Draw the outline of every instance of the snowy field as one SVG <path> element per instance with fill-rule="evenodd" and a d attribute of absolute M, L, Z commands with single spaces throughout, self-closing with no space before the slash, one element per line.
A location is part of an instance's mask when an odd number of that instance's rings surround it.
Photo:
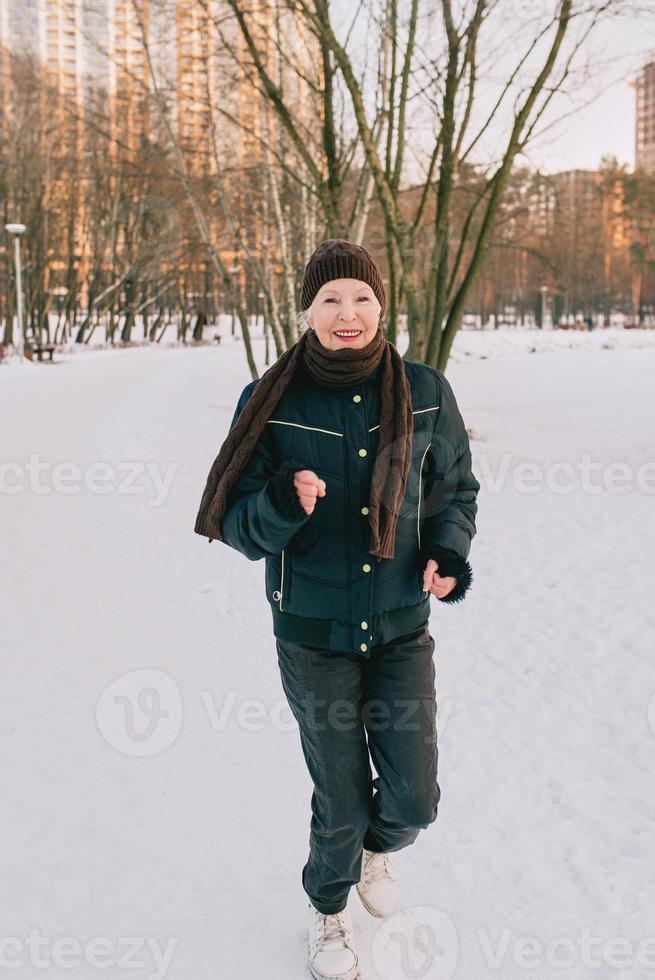
<path fill-rule="evenodd" d="M 304 980 L 308 913 L 299 875 L 307 856 L 311 786 L 279 677 L 269 609 L 263 590 L 263 565 L 192 533 L 204 481 L 249 375 L 240 343 L 229 340 L 222 348 L 114 350 L 63 355 L 55 365 L 0 365 L 2 427 L 2 626 L 0 974 L 15 977 L 205 980 Z M 478 531 L 470 555 L 476 581 L 461 607 L 433 606 L 431 628 L 436 644 L 441 803 L 438 820 L 398 856 L 403 910 L 385 924 L 370 917 L 350 892 L 364 980 L 552 980 L 644 980 L 655 975 L 655 394 L 655 331 L 504 331 L 460 334 L 448 372 L 472 438 L 474 469 L 480 481 Z"/>

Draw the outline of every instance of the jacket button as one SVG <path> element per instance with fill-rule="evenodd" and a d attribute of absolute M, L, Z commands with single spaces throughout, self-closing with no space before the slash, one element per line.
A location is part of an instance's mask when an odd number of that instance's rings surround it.
<path fill-rule="evenodd" d="M 367 563 L 362 566 L 364 572 L 370 572 L 371 570 L 371 565 Z"/>
<path fill-rule="evenodd" d="M 364 631 L 365 630 L 368 628 L 368 624 L 366 621 L 362 621 L 361 623 L 361 627 Z"/>
<path fill-rule="evenodd" d="M 366 652 L 367 648 L 367 644 L 363 643 L 360 645 L 360 649 L 362 652 Z"/>
<path fill-rule="evenodd" d="M 366 457 L 367 455 L 367 450 L 363 448 L 362 447 L 359 451 L 359 456 L 362 457 Z"/>
<path fill-rule="evenodd" d="M 369 512 L 369 508 L 365 506 L 361 508 L 361 512 L 363 515 L 367 515 Z"/>
<path fill-rule="evenodd" d="M 353 402 L 357 403 L 361 402 L 361 395 L 357 394 L 353 396 Z"/>

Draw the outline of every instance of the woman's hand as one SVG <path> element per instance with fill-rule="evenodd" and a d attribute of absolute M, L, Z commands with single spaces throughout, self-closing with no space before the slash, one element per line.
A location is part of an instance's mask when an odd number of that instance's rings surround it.
<path fill-rule="evenodd" d="M 316 502 L 317 496 L 325 497 L 326 491 L 326 486 L 325 481 L 318 477 L 316 473 L 310 470 L 297 470 L 294 475 L 294 484 L 298 497 L 303 508 L 308 515 L 313 512 Z"/>
<path fill-rule="evenodd" d="M 429 559 L 423 573 L 423 585 L 424 591 L 429 592 L 440 599 L 448 595 L 457 586 L 457 579 L 452 576 L 441 577 L 437 574 L 438 562 L 433 559 Z"/>

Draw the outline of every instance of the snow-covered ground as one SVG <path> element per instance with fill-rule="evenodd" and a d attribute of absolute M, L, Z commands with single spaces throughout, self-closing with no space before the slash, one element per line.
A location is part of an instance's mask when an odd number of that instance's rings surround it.
<path fill-rule="evenodd" d="M 13 978 L 169 978 L 173 980 L 300 980 L 306 976 L 306 899 L 299 880 L 308 846 L 311 786 L 279 677 L 261 564 L 192 533 L 204 481 L 249 374 L 241 345 L 230 340 L 221 348 L 119 350 L 65 355 L 57 365 L 0 365 L 2 493 L 2 633 L 0 963 Z M 480 489 L 477 534 L 471 552 L 475 584 L 461 607 L 433 606 L 431 629 L 436 641 L 441 804 L 438 821 L 397 857 L 405 910 L 385 924 L 371 918 L 350 894 L 362 962 L 361 979 L 640 980 L 655 975 L 655 604 L 655 459 L 654 420 L 655 331 L 461 333 L 448 372 L 469 430 Z"/>

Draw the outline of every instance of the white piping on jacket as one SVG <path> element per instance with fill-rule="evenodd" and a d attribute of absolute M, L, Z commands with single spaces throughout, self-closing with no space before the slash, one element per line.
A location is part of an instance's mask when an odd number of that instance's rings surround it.
<path fill-rule="evenodd" d="M 343 433 L 336 432 L 332 430 L 325 429 L 281 420 L 269 419 L 266 424 L 281 424 L 300 428 L 312 431 L 316 431 L 338 436 L 343 438 Z"/>
<path fill-rule="evenodd" d="M 310 426 L 285 420 L 269 419 L 266 424 L 278 424 L 296 427 L 311 431 L 316 431 L 341 437 L 343 437 L 343 433 L 318 427 Z M 440 406 L 432 406 L 418 410 L 413 410 L 411 414 L 420 414 L 425 412 L 438 410 Z M 377 425 L 368 429 L 369 432 L 373 431 L 381 426 Z"/>
<path fill-rule="evenodd" d="M 422 409 L 413 411 L 412 414 L 419 414 L 430 411 L 434 411 L 438 410 L 440 406 L 437 405 Z M 381 426 L 377 425 L 372 427 L 367 431 L 371 432 L 380 427 Z"/>

